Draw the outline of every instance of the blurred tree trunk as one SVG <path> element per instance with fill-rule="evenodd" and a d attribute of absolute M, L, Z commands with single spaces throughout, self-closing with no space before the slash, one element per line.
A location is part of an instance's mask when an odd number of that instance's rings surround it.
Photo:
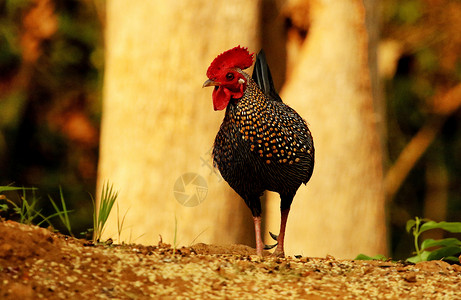
<path fill-rule="evenodd" d="M 249 1 L 140 1 L 135 4 L 119 0 L 107 1 L 106 64 L 98 187 L 99 192 L 107 179 L 120 191 L 118 200 L 120 221 L 126 213 L 121 236 L 122 241 L 142 243 L 157 243 L 160 234 L 165 242 L 188 245 L 192 242 L 221 243 L 238 242 L 252 244 L 253 230 L 249 210 L 244 207 L 244 203 L 219 176 L 212 172 L 210 153 L 214 138 L 223 117 L 223 112 L 213 112 L 210 89 L 202 89 L 207 67 L 216 55 L 239 44 L 257 50 L 259 26 L 259 1 Z M 179 176 L 189 172 L 196 173 L 204 177 L 208 186 L 208 193 L 203 203 L 194 207 L 182 206 L 174 197 L 174 185 Z M 117 239 L 117 210 L 114 206 L 104 237 Z M 177 234 L 175 234 L 175 217 L 177 221 Z M 185 193 L 196 193 L 194 188 Z"/>
<path fill-rule="evenodd" d="M 365 6 L 362 0 L 339 0 L 335 1 L 317 0 L 308 2 L 295 1 L 293 6 L 288 8 L 287 13 L 295 26 L 302 20 L 309 26 L 303 29 L 306 37 L 303 43 L 299 43 L 299 36 L 288 40 L 288 78 L 281 95 L 284 100 L 301 114 L 310 125 L 316 150 L 316 160 L 313 177 L 306 187 L 301 187 L 294 200 L 287 227 L 287 254 L 300 254 L 312 256 L 324 256 L 328 254 L 344 258 L 352 258 L 361 252 L 370 255 L 387 254 L 385 216 L 385 201 L 383 185 L 382 154 L 376 113 L 377 109 L 373 100 L 376 90 L 372 87 L 376 63 L 370 63 L 370 52 L 375 51 L 376 39 L 369 39 L 369 32 L 373 26 L 377 26 L 377 20 L 368 18 L 376 14 L 366 10 L 376 9 L 377 3 L 371 0 Z M 278 207 L 279 201 L 278 195 L 270 194 L 267 204 L 270 230 L 276 231 L 279 223 Z"/>

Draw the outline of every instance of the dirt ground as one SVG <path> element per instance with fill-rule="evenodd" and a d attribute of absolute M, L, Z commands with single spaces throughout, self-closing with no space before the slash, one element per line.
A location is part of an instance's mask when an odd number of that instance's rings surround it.
<path fill-rule="evenodd" d="M 174 249 L 169 245 L 160 242 L 156 246 L 125 245 L 95 246 L 88 242 L 53 233 L 46 229 L 20 224 L 10 221 L 0 221 L 0 299 L 201 299 L 205 298 L 228 299 L 370 299 L 461 299 L 461 266 L 435 261 L 416 264 L 409 264 L 375 261 L 338 260 L 332 257 L 320 258 L 298 257 L 277 258 L 256 256 L 254 249 L 241 245 L 222 246 L 199 244 L 186 248 Z"/>

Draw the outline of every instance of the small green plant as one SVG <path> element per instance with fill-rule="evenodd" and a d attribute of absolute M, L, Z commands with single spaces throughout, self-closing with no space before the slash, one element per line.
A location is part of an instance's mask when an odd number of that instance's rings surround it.
<path fill-rule="evenodd" d="M 11 191 L 15 191 L 22 190 L 24 195 L 20 197 L 21 203 L 19 204 L 5 197 L 1 198 L 8 203 L 2 205 L 2 210 L 6 210 L 9 208 L 8 204 L 10 205 L 15 214 L 19 215 L 19 222 L 24 224 L 31 225 L 38 216 L 43 220 L 36 225 L 40 225 L 44 222 L 46 222 L 50 225 L 52 224 L 47 220 L 53 216 L 45 217 L 41 214 L 41 210 L 37 210 L 38 199 L 35 194 L 35 188 L 30 188 L 7 186 L 0 187 L 0 192 Z M 32 190 L 32 199 L 28 199 L 26 192 L 28 190 Z"/>
<path fill-rule="evenodd" d="M 93 220 L 93 242 L 98 243 L 102 236 L 106 223 L 111 211 L 114 204 L 118 196 L 118 192 L 114 191 L 113 186 L 107 182 L 103 186 L 101 193 L 101 196 L 99 204 L 99 209 L 97 209 L 96 203 L 93 197 L 91 197 L 93 202 L 94 207 Z"/>
<path fill-rule="evenodd" d="M 30 188 L 7 186 L 0 186 L 0 193 L 10 191 L 15 191 L 22 190 L 23 194 L 20 198 L 22 203 L 18 204 L 2 195 L 1 196 L 0 200 L 5 200 L 6 203 L 0 205 L 0 211 L 6 211 L 10 208 L 8 205 L 12 207 L 13 212 L 19 216 L 19 222 L 28 225 L 35 224 L 39 226 L 46 222 L 49 226 L 54 227 L 49 220 L 54 217 L 59 216 L 72 236 L 68 213 L 71 212 L 67 210 L 62 191 L 60 188 L 62 210 L 58 207 L 51 197 L 49 196 L 50 201 L 55 209 L 56 213 L 53 214 L 46 217 L 41 213 L 41 209 L 38 209 L 39 198 L 35 195 L 36 188 Z M 28 190 L 32 191 L 32 196 L 26 194 Z M 37 218 L 42 220 L 38 222 Z"/>
<path fill-rule="evenodd" d="M 57 215 L 60 219 L 63 224 L 64 225 L 71 236 L 74 236 L 71 229 L 71 226 L 68 214 L 68 213 L 72 211 L 67 210 L 66 204 L 64 198 L 62 190 L 61 186 L 59 189 L 60 193 L 60 197 L 62 209 L 62 211 L 59 207 L 49 194 L 48 197 L 56 212 L 53 216 Z"/>
<path fill-rule="evenodd" d="M 5 211 L 10 208 L 8 204 L 10 205 L 15 214 L 19 215 L 19 223 L 27 224 L 28 225 L 35 224 L 39 226 L 46 222 L 49 226 L 54 227 L 49 220 L 54 217 L 59 216 L 59 217 L 72 236 L 70 223 L 68 215 L 69 211 L 66 207 L 61 187 L 60 191 L 62 211 L 49 195 L 48 196 L 56 212 L 53 214 L 46 217 L 41 213 L 41 209 L 38 209 L 39 198 L 35 195 L 36 188 L 30 188 L 7 186 L 0 186 L 0 193 L 10 191 L 15 191 L 22 190 L 23 194 L 20 198 L 22 203 L 18 204 L 2 195 L 1 196 L 0 200 L 4 200 L 8 203 L 0 205 L 0 210 Z M 32 191 L 32 196 L 26 194 L 28 190 Z M 42 221 L 37 221 L 38 217 Z"/>
<path fill-rule="evenodd" d="M 413 234 L 414 239 L 415 253 L 416 255 L 407 259 L 407 261 L 415 263 L 423 261 L 438 260 L 443 260 L 453 262 L 459 262 L 459 256 L 461 253 L 461 241 L 456 238 L 448 238 L 436 240 L 432 239 L 425 239 L 419 246 L 419 237 L 424 232 L 433 229 L 441 229 L 453 233 L 461 233 L 461 222 L 437 222 L 430 220 L 417 217 L 406 222 L 406 231 Z"/>

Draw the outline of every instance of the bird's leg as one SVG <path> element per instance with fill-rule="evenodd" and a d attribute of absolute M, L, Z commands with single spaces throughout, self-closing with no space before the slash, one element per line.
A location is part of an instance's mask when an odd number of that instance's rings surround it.
<path fill-rule="evenodd" d="M 261 236 L 261 216 L 253 216 L 254 223 L 255 229 L 256 248 L 257 255 L 262 256 L 262 252 L 264 247 Z"/>
<path fill-rule="evenodd" d="M 279 234 L 277 238 L 277 247 L 273 254 L 275 256 L 280 257 L 284 257 L 284 241 L 286 225 L 290 208 L 285 209 L 281 210 L 281 219 L 280 230 Z"/>

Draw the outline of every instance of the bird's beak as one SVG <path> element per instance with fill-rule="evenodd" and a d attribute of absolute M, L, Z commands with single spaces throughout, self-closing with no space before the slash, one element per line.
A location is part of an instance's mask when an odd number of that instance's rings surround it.
<path fill-rule="evenodd" d="M 209 79 L 205 81 L 202 87 L 202 88 L 205 87 L 214 86 L 218 86 L 220 83 L 214 81 L 210 79 Z"/>

